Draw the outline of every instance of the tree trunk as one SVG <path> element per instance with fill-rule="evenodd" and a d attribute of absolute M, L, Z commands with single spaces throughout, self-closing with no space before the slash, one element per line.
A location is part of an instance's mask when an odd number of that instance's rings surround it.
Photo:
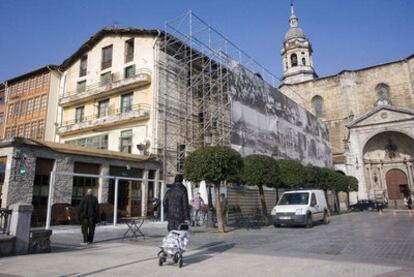
<path fill-rule="evenodd" d="M 214 184 L 216 207 L 216 214 L 218 230 L 219 232 L 224 233 L 225 231 L 223 218 L 220 197 L 220 184 Z"/>
<path fill-rule="evenodd" d="M 347 192 L 347 209 L 349 209 L 350 203 L 350 195 L 348 190 Z"/>
<path fill-rule="evenodd" d="M 260 197 L 261 200 L 262 210 L 263 217 L 267 219 L 267 207 L 266 203 L 265 198 L 263 187 L 262 185 L 258 185 Z"/>
<path fill-rule="evenodd" d="M 337 209 L 337 214 L 340 214 L 340 206 L 339 195 L 339 191 L 336 191 L 336 201 L 337 205 L 336 203 Z"/>
<path fill-rule="evenodd" d="M 275 206 L 279 200 L 279 194 L 278 187 L 276 187 L 276 201 Z"/>
<path fill-rule="evenodd" d="M 332 213 L 332 209 L 329 203 L 328 194 L 327 193 L 327 189 L 322 190 L 324 191 L 325 197 L 327 204 L 328 209 L 330 213 Z"/>

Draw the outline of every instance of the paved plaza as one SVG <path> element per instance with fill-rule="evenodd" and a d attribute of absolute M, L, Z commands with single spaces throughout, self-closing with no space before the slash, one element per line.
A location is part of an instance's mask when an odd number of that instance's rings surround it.
<path fill-rule="evenodd" d="M 225 234 L 219 234 L 212 230 L 201 228 L 192 229 L 189 250 L 185 253 L 184 266 L 180 269 L 175 265 L 158 266 L 156 255 L 161 239 L 166 233 L 165 223 L 149 222 L 144 224 L 143 231 L 147 236 L 145 240 L 121 239 L 126 226 L 101 226 L 97 228 L 96 244 L 87 248 L 80 246 L 81 237 L 79 228 L 65 227 L 55 228 L 52 239 L 53 253 L 0 258 L 0 276 L 186 276 L 304 276 L 379 276 L 414 276 L 414 218 L 405 213 L 393 214 L 390 210 L 381 215 L 375 212 L 352 213 L 333 217 L 329 225 L 318 225 L 311 229 L 297 228 L 282 228 L 276 229 L 272 226 L 259 229 L 231 229 Z"/>

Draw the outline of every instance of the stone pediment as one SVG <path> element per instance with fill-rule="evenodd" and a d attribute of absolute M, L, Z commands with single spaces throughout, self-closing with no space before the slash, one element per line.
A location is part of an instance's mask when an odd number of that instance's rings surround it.
<path fill-rule="evenodd" d="M 375 108 L 371 111 L 354 120 L 348 124 L 348 128 L 354 128 L 366 126 L 384 124 L 396 122 L 414 120 L 414 109 L 405 108 L 392 106 L 388 105 L 382 105 L 384 106 L 379 106 Z"/>

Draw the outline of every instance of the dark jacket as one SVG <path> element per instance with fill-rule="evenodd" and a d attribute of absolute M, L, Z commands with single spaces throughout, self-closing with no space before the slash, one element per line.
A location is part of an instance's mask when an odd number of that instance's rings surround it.
<path fill-rule="evenodd" d="M 87 218 L 93 218 L 96 220 L 98 219 L 99 211 L 99 205 L 96 197 L 92 195 L 86 195 L 81 202 L 79 206 L 79 213 L 80 219 Z"/>
<path fill-rule="evenodd" d="M 174 220 L 179 221 L 190 220 L 190 212 L 188 199 L 187 190 L 182 183 L 174 183 L 172 187 L 167 192 L 164 198 L 163 204 L 165 209 L 168 220 Z"/>

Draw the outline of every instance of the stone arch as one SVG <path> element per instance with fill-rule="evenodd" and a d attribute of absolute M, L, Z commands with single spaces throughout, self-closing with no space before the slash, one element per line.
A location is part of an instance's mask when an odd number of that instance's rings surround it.
<path fill-rule="evenodd" d="M 365 144 L 362 151 L 364 160 L 386 161 L 387 160 L 408 160 L 414 158 L 414 148 L 411 146 L 414 145 L 414 139 L 411 137 L 403 133 L 394 131 L 383 131 L 372 136 Z"/>
<path fill-rule="evenodd" d="M 413 135 L 412 135 L 408 133 L 404 130 L 402 130 L 390 127 L 387 127 L 387 131 L 384 131 L 384 129 L 381 129 L 376 131 L 372 131 L 369 136 L 362 140 L 361 146 L 360 153 L 364 153 L 366 146 L 370 140 L 371 140 L 378 135 L 384 133 L 389 132 L 394 133 L 398 133 L 402 135 L 404 135 L 414 140 L 414 132 Z"/>
<path fill-rule="evenodd" d="M 314 114 L 315 112 L 316 117 L 322 117 L 324 114 L 324 102 L 323 98 L 319 95 L 315 95 L 312 99 L 311 101 L 314 109 Z"/>

